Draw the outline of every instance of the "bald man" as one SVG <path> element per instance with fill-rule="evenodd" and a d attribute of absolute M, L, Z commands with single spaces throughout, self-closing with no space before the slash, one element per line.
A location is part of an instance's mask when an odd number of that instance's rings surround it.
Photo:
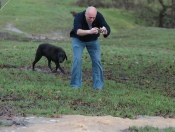
<path fill-rule="evenodd" d="M 73 28 L 70 33 L 70 37 L 72 37 L 72 45 L 73 55 L 74 59 L 72 64 L 71 75 L 70 86 L 73 88 L 81 88 L 82 84 L 82 55 L 84 48 L 86 48 L 91 58 L 92 64 L 92 68 L 93 88 L 96 90 L 102 90 L 104 83 L 103 70 L 101 62 L 100 44 L 98 40 L 98 38 L 101 34 L 106 38 L 110 33 L 110 28 L 103 16 L 100 12 L 98 12 L 96 8 L 92 6 L 90 6 L 84 11 L 79 13 L 75 16 L 73 24 Z"/>

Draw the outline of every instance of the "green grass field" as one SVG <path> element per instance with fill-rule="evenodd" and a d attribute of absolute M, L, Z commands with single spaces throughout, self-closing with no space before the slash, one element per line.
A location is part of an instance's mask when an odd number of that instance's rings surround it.
<path fill-rule="evenodd" d="M 71 89 L 69 85 L 72 60 L 71 40 L 69 37 L 69 32 L 72 27 L 73 18 L 69 11 L 74 10 L 78 12 L 83 10 L 87 7 L 77 7 L 73 4 L 73 0 L 68 0 L 61 2 L 55 0 L 51 1 L 45 0 L 41 1 L 37 0 L 18 0 L 10 1 L 0 12 L 0 63 L 0 107 L 8 106 L 12 112 L 18 115 L 26 115 L 31 114 L 43 116 L 56 117 L 62 114 L 100 115 L 110 115 L 126 118 L 134 118 L 138 115 L 160 116 L 174 118 L 175 114 L 175 55 L 174 29 L 167 29 L 152 27 L 147 27 L 143 25 L 143 21 L 138 19 L 134 16 L 124 11 L 113 9 L 103 9 L 99 8 L 98 10 L 103 13 L 107 21 L 111 27 L 111 34 L 106 40 L 102 36 L 99 38 L 101 45 L 102 62 L 104 71 L 105 81 L 104 89 L 101 91 L 92 90 L 91 65 L 89 56 L 86 50 L 84 50 L 83 59 L 83 87 L 80 89 Z M 38 45 L 46 42 L 62 47 L 66 52 L 69 59 L 61 65 L 68 75 L 63 76 L 59 71 L 56 73 L 51 73 L 47 66 L 47 60 L 43 57 L 36 65 L 37 71 L 32 71 L 31 67 Z M 58 38 L 62 37 L 65 39 L 57 40 L 52 40 L 48 39 L 36 40 L 27 38 L 24 34 L 15 33 L 5 29 L 10 25 L 26 33 L 36 36 L 42 35 L 51 37 L 55 33 Z M 52 67 L 55 66 L 53 62 Z"/>

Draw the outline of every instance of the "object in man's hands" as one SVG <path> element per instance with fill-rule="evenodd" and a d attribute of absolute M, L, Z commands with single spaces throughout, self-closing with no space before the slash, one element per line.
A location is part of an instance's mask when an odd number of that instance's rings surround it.
<path fill-rule="evenodd" d="M 103 29 L 99 28 L 101 29 L 98 29 L 98 32 L 99 34 L 103 32 Z"/>

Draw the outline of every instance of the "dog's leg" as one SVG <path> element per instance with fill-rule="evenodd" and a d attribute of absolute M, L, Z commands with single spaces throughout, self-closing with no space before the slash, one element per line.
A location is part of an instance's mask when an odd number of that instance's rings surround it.
<path fill-rule="evenodd" d="M 36 63 L 40 60 L 42 56 L 41 55 L 37 55 L 36 54 L 35 59 L 33 62 L 32 67 L 34 71 L 36 69 L 34 68 Z"/>
<path fill-rule="evenodd" d="M 56 70 L 57 72 L 58 67 L 60 71 L 64 74 L 65 74 L 64 70 L 60 67 L 59 63 L 55 63 L 56 65 Z"/>
<path fill-rule="evenodd" d="M 51 63 L 51 59 L 47 58 L 48 62 L 48 66 L 51 70 L 52 71 Z"/>

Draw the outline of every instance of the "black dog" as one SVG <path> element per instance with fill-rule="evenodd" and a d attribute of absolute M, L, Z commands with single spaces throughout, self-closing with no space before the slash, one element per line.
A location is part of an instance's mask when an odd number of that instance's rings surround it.
<path fill-rule="evenodd" d="M 33 62 L 33 69 L 34 71 L 35 64 L 40 60 L 42 56 L 45 56 L 47 58 L 48 62 L 48 66 L 51 70 L 52 71 L 51 65 L 51 61 L 55 62 L 56 66 L 56 72 L 58 68 L 59 68 L 62 73 L 65 74 L 64 70 L 61 68 L 59 63 L 61 63 L 66 59 L 67 61 L 67 57 L 65 52 L 61 47 L 57 47 L 53 45 L 46 43 L 42 44 L 41 43 L 38 47 L 37 51 L 36 52 L 35 60 Z"/>

